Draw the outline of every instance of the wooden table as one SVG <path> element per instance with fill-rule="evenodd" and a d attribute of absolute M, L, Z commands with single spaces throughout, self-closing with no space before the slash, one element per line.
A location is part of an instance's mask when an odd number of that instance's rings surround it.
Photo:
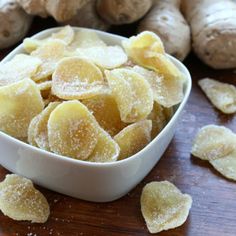
<path fill-rule="evenodd" d="M 212 107 L 197 85 L 197 80 L 205 76 L 216 78 L 222 81 L 228 82 L 236 84 L 236 75 L 234 71 L 215 71 L 202 64 L 195 56 L 190 55 L 185 63 L 191 72 L 193 80 L 193 87 L 191 95 L 173 140 L 158 164 L 153 169 L 147 177 L 134 189 L 126 196 L 116 201 L 109 203 L 100 204 L 83 201 L 62 195 L 39 187 L 50 203 L 51 213 L 49 220 L 44 224 L 33 224 L 26 222 L 18 222 L 12 220 L 0 213 L 0 236 L 13 235 L 50 235 L 117 236 L 125 235 L 140 236 L 149 235 L 140 211 L 140 205 L 139 201 L 142 188 L 147 183 L 151 181 L 169 180 L 179 187 L 182 191 L 190 194 L 193 198 L 193 205 L 187 221 L 181 227 L 158 234 L 164 236 L 178 236 L 183 235 L 198 236 L 232 236 L 236 235 L 236 183 L 228 180 L 224 178 L 219 174 L 207 163 L 195 158 L 190 155 L 191 143 L 194 136 L 199 128 L 208 124 L 213 124 L 224 125 L 236 132 L 236 117 L 222 114 Z M 53 21 L 40 21 L 36 20 L 30 34 L 55 24 Z M 0 181 L 9 172 L 0 166 Z M 9 50 L 0 52 L 0 59 L 6 54 Z"/>

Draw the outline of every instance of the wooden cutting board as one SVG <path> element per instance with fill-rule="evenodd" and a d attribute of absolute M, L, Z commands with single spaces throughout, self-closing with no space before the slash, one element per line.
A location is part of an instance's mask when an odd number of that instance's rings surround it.
<path fill-rule="evenodd" d="M 141 214 L 139 201 L 142 188 L 147 183 L 151 181 L 169 180 L 177 186 L 184 192 L 190 194 L 193 198 L 193 205 L 187 221 L 181 227 L 157 234 L 161 236 L 232 236 L 236 235 L 236 182 L 229 181 L 216 172 L 208 163 L 195 158 L 190 155 L 191 143 L 194 136 L 199 128 L 208 124 L 224 125 L 236 132 L 236 116 L 221 114 L 218 110 L 214 109 L 197 85 L 197 79 L 204 77 L 210 77 L 215 78 L 221 81 L 228 82 L 236 85 L 236 71 L 215 71 L 202 64 L 195 56 L 190 55 L 185 63 L 191 73 L 193 80 L 193 88 L 187 105 L 173 140 L 158 164 L 153 169 L 150 173 L 136 188 L 123 198 L 113 202 L 100 204 L 83 201 L 69 197 L 38 187 L 44 193 L 50 204 L 51 212 L 49 220 L 44 224 L 33 224 L 26 222 L 20 222 L 14 221 L 0 213 L 0 236 L 17 235 L 26 235 L 30 236 L 37 235 L 100 236 L 119 236 L 123 235 L 138 236 L 150 235 L 148 232 Z M 52 20 L 39 20 L 37 18 L 32 27 L 30 34 L 55 25 Z M 0 180 L 3 180 L 5 176 L 9 172 L 0 166 Z M 4 57 L 10 50 L 0 51 L 0 59 Z"/>

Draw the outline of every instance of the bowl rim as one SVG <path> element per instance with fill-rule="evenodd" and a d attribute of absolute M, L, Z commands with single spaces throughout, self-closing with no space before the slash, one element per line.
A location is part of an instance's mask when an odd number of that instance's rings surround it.
<path fill-rule="evenodd" d="M 185 84 L 186 88 L 185 89 L 183 100 L 179 104 L 175 105 L 178 106 L 174 114 L 165 126 L 157 136 L 141 150 L 128 158 L 122 160 L 118 160 L 113 162 L 91 162 L 84 160 L 80 160 L 61 155 L 48 151 L 39 148 L 31 145 L 11 136 L 7 134 L 0 130 L 0 135 L 4 138 L 9 142 L 13 142 L 14 144 L 22 146 L 24 148 L 28 148 L 30 151 L 49 156 L 55 160 L 69 163 L 77 165 L 83 165 L 89 167 L 102 167 L 119 166 L 138 158 L 142 157 L 144 153 L 159 141 L 175 120 L 179 115 L 186 103 L 190 94 L 192 85 L 191 75 L 185 65 L 177 59 L 172 56 L 168 54 L 167 55 L 178 68 L 181 68 L 181 70 L 184 74 L 186 79 Z M 80 27 L 71 27 L 76 31 L 82 30 L 86 30 L 96 32 L 100 36 L 110 37 L 111 38 L 121 40 L 125 40 L 129 38 L 118 35 L 98 30 Z M 33 39 L 41 39 L 47 36 L 52 33 L 54 33 L 63 28 L 63 26 L 55 27 L 44 30 L 37 33 L 30 37 Z M 22 52 L 17 51 L 24 51 L 23 47 L 23 43 L 21 43 L 3 58 L 0 62 L 0 64 L 4 63 L 10 60 L 14 56 Z"/>

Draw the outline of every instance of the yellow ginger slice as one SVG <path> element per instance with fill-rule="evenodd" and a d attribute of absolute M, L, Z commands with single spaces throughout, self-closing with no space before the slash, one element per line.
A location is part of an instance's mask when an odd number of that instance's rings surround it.
<path fill-rule="evenodd" d="M 94 31 L 86 30 L 80 30 L 80 31 L 75 33 L 75 35 L 74 39 L 70 45 L 69 46 L 70 49 L 73 50 L 77 49 L 78 48 L 82 48 L 99 47 L 105 47 L 107 46 L 104 41 L 102 41 L 99 37 Z"/>
<path fill-rule="evenodd" d="M 51 76 L 55 69 L 58 63 L 62 58 L 66 56 L 67 52 L 65 43 L 63 41 L 56 39 L 51 39 L 46 42 L 39 47 L 31 53 L 31 55 L 38 58 L 42 60 L 42 63 L 37 72 L 33 77 L 33 80 L 37 81 L 48 77 Z"/>
<path fill-rule="evenodd" d="M 209 125 L 202 127 L 197 134 L 193 142 L 191 153 L 195 156 L 203 160 L 212 160 L 220 158 L 225 156 L 231 153 L 235 150 L 236 146 L 236 135 L 229 129 L 223 126 Z"/>
<path fill-rule="evenodd" d="M 88 98 L 107 91 L 108 87 L 99 68 L 91 62 L 86 59 L 75 57 L 67 58 L 61 60 L 52 76 L 52 93 L 58 97 L 64 99 L 83 99 Z"/>
<path fill-rule="evenodd" d="M 114 139 L 118 144 L 120 148 L 120 154 L 118 159 L 121 160 L 129 157 L 133 155 L 142 149 L 151 141 L 151 137 L 152 123 L 150 120 L 143 120 L 145 121 L 140 121 L 136 123 L 132 124 L 128 126 L 122 130 L 116 135 L 115 134 Z"/>
<path fill-rule="evenodd" d="M 83 104 L 78 101 L 70 101 L 64 102 L 57 106 L 52 112 L 49 118 L 48 123 L 48 138 L 49 142 L 50 150 L 58 154 L 67 156 L 73 158 L 83 160 L 87 159 L 94 149 L 97 143 L 98 139 L 98 125 L 95 119 L 89 111 Z"/>
<path fill-rule="evenodd" d="M 10 135 L 18 138 L 23 137 L 27 137 L 28 129 L 30 122 L 33 118 L 35 116 L 40 113 L 43 109 L 44 105 L 40 92 L 36 84 L 32 80 L 28 79 L 24 79 L 16 83 L 6 86 L 0 88 L 0 130 Z"/>
<path fill-rule="evenodd" d="M 9 61 L 5 63 L 0 64 L 0 86 L 3 86 L 11 84 L 19 81 L 26 78 L 32 78 L 36 73 L 39 67 L 42 63 L 42 61 L 38 58 L 28 55 L 23 54 L 19 54 Z"/>
<path fill-rule="evenodd" d="M 139 66 L 135 66 L 131 69 L 133 70 L 144 77 L 150 85 L 152 89 L 153 93 L 153 99 L 161 105 L 165 107 L 170 107 L 177 104 L 181 102 L 183 98 L 183 81 L 179 79 L 179 78 L 175 76 L 171 76 L 167 74 L 163 75 L 159 75 L 155 72 L 144 68 Z"/>
<path fill-rule="evenodd" d="M 122 43 L 125 50 L 128 56 L 137 64 L 157 72 L 160 74 L 167 74 L 171 76 L 175 76 L 182 80 L 183 75 L 173 63 L 165 54 L 164 48 L 163 44 L 161 40 L 157 35 L 153 33 L 148 31 L 144 31 L 136 36 L 133 36 L 127 40 L 124 40 Z"/>
<path fill-rule="evenodd" d="M 231 114 L 236 112 L 236 87 L 232 85 L 225 83 L 219 82 L 215 80 L 208 78 L 204 78 L 206 79 L 201 79 L 198 83 L 201 88 L 213 105 L 222 112 L 227 114 Z"/>
<path fill-rule="evenodd" d="M 30 122 L 32 122 L 32 126 L 31 124 L 30 127 L 33 131 L 32 135 L 33 136 L 35 137 L 32 139 L 36 144 L 36 146 L 41 148 L 42 149 L 46 150 L 50 150 L 49 146 L 48 135 L 48 128 L 47 126 L 49 117 L 51 113 L 60 103 L 61 102 L 52 102 L 39 114 Z"/>
<path fill-rule="evenodd" d="M 45 81 L 38 83 L 37 84 L 37 85 L 40 91 L 43 98 L 47 98 L 49 97 L 51 92 L 52 82 L 51 80 L 47 80 L 49 81 Z"/>
<path fill-rule="evenodd" d="M 120 112 L 121 120 L 125 122 L 134 122 L 145 119 L 151 111 L 153 107 L 153 96 L 151 88 L 147 81 L 143 77 L 137 73 L 128 69 L 120 68 L 109 71 L 105 71 L 106 76 L 110 88 L 118 106 Z"/>
<path fill-rule="evenodd" d="M 87 160 L 87 161 L 96 162 L 102 162 L 100 163 L 108 162 L 112 162 L 116 161 L 119 155 L 119 153 L 120 149 L 118 145 L 111 137 L 108 133 L 101 128 L 99 128 L 98 139 L 96 146 L 92 153 Z"/>
<path fill-rule="evenodd" d="M 105 130 L 112 136 L 116 134 L 121 130 L 127 125 L 122 121 L 121 120 L 119 111 L 118 107 L 114 98 L 111 94 L 107 93 L 108 94 L 101 94 L 88 99 L 84 99 L 83 102 L 93 114 L 96 119 L 101 127 Z"/>
<path fill-rule="evenodd" d="M 98 66 L 102 68 L 109 69 L 111 69 L 119 67 L 127 62 L 128 58 L 124 51 L 123 50 L 120 46 L 105 46 L 107 47 L 101 46 L 93 46 L 95 47 L 81 48 L 76 49 L 76 53 L 79 57 L 86 58 L 94 63 Z"/>
<path fill-rule="evenodd" d="M 236 181 L 236 147 L 233 152 L 229 154 L 228 155 L 218 159 L 212 160 L 209 161 L 212 166 L 219 172 L 224 176 L 229 179 Z"/>
<path fill-rule="evenodd" d="M 41 192 L 34 188 L 33 184 L 30 180 L 14 174 L 5 175 L 7 176 L 4 181 L 0 183 L 0 208 L 3 214 L 13 219 L 19 221 L 24 220 L 30 221 L 33 223 L 45 223 L 49 216 L 50 212 L 49 205 L 46 199 Z"/>
<path fill-rule="evenodd" d="M 27 140 L 30 145 L 38 147 L 38 146 L 35 140 L 36 134 L 36 130 L 35 128 L 38 122 L 39 118 L 38 116 L 35 116 L 31 121 L 28 128 L 28 136 Z"/>
<path fill-rule="evenodd" d="M 63 41 L 66 45 L 68 45 L 72 42 L 74 38 L 74 33 L 75 35 L 73 28 L 69 26 L 65 26 L 57 32 L 46 38 L 40 40 L 40 39 L 29 38 L 25 38 L 23 42 L 23 46 L 25 50 L 27 53 L 31 53 L 41 46 L 49 41 L 49 40 L 56 39 Z"/>
<path fill-rule="evenodd" d="M 172 229 L 181 226 L 185 222 L 188 216 L 192 203 L 192 199 L 190 195 L 181 193 L 181 191 L 171 183 L 167 181 L 162 181 L 160 182 L 152 182 L 147 184 L 143 189 L 141 196 L 141 211 L 147 225 L 147 227 L 150 233 L 156 233 L 160 232 L 164 230 Z"/>

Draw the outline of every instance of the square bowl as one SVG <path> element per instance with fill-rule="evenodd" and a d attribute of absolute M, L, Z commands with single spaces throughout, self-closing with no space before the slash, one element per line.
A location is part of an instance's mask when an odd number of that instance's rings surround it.
<path fill-rule="evenodd" d="M 39 185 L 55 191 L 64 194 L 81 199 L 96 202 L 106 202 L 115 200 L 125 195 L 141 181 L 146 176 L 159 160 L 163 154 L 172 139 L 180 117 L 189 96 L 191 89 L 191 77 L 186 67 L 179 61 L 173 57 L 169 56 L 171 60 L 186 77 L 184 88 L 184 97 L 181 103 L 175 107 L 175 112 L 171 119 L 161 132 L 144 148 L 130 158 L 111 163 L 95 163 L 77 160 L 52 153 L 27 144 L 8 135 L 0 131 L 0 164 L 7 169 L 14 173 L 21 175 L 30 179 L 35 183 Z M 121 41 L 127 38 L 116 35 L 96 30 L 74 27 L 74 31 L 83 30 L 95 31 L 102 40 L 111 45 L 121 45 Z M 25 53 L 22 43 L 4 58 L 1 63 L 8 61 L 13 58 L 16 54 Z M 59 27 L 43 31 L 33 36 L 34 39 L 42 39 L 59 30 Z"/>

